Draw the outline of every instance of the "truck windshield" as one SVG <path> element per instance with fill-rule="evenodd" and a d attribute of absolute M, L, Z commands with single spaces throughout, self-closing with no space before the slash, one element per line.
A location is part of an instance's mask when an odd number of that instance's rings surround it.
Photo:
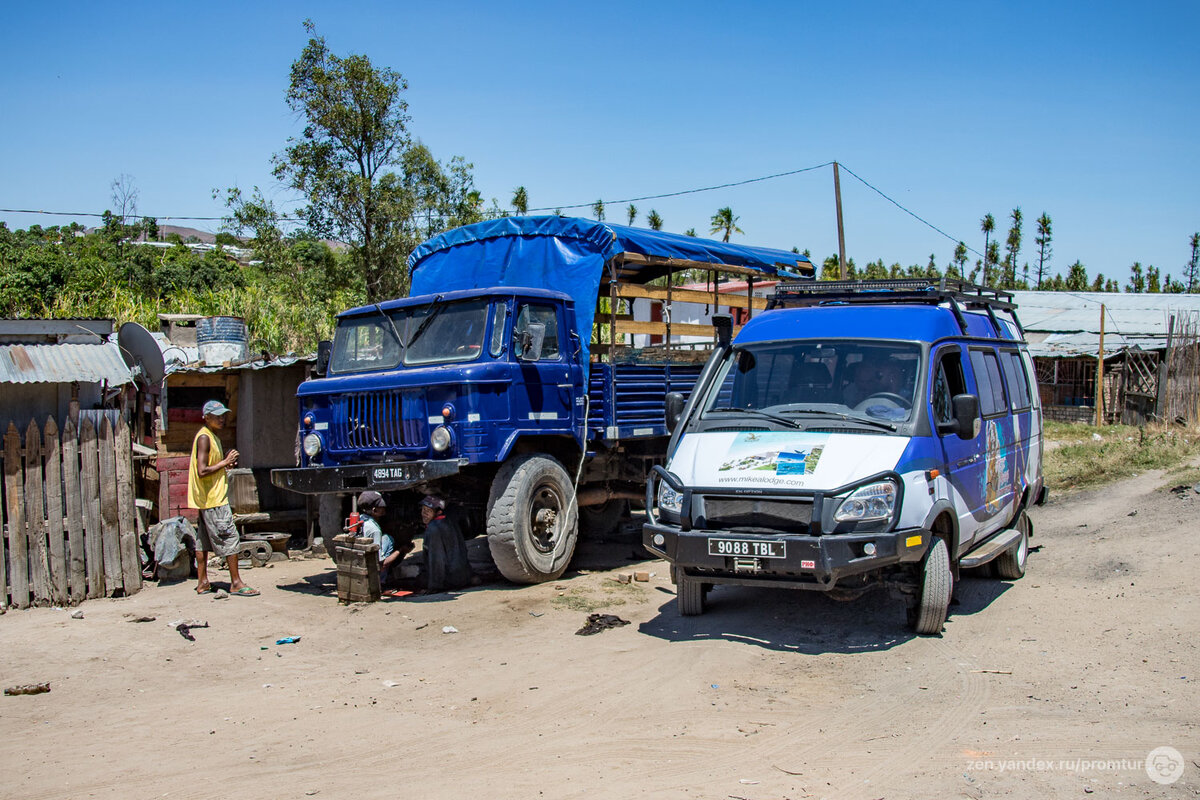
<path fill-rule="evenodd" d="M 802 415 L 830 415 L 873 422 L 898 423 L 911 419 L 921 355 L 919 346 L 900 343 L 882 343 L 857 340 L 825 340 L 820 342 L 799 341 L 752 344 L 735 350 L 722 366 L 704 404 L 705 416 L 720 414 L 731 409 L 756 411 L 795 419 Z"/>
<path fill-rule="evenodd" d="M 379 314 L 368 314 L 340 320 L 334 337 L 329 370 L 331 374 L 337 374 L 394 368 L 400 365 L 413 366 L 468 361 L 478 358 L 482 350 L 489 302 L 483 298 L 445 304 L 431 304 L 386 312 L 392 323 Z M 395 330 L 399 332 L 405 341 L 397 341 Z"/>

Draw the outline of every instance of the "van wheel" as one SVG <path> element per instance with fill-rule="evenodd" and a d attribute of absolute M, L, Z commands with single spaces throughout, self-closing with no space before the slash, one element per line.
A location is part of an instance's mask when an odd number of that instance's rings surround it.
<path fill-rule="evenodd" d="M 943 539 L 935 538 L 925 558 L 919 597 L 908 612 L 908 620 L 910 625 L 917 633 L 925 635 L 935 635 L 941 633 L 948 614 L 953 584 L 953 579 L 947 547 Z"/>
<path fill-rule="evenodd" d="M 529 454 L 513 458 L 499 470 L 489 492 L 487 523 L 489 549 L 497 567 L 505 578 L 516 583 L 538 583 L 556 579 L 565 571 L 574 553 L 578 529 L 578 513 L 572 482 L 561 464 L 551 457 Z"/>
<path fill-rule="evenodd" d="M 996 576 L 1002 579 L 1011 580 L 1020 579 L 1025 574 L 1028 551 L 1028 541 L 1031 530 L 1031 523 L 1026 512 L 1022 511 L 1014 527 L 1021 531 L 1021 536 L 1013 546 L 994 560 Z"/>
<path fill-rule="evenodd" d="M 705 609 L 705 585 L 699 580 L 687 576 L 682 569 L 676 568 L 675 580 L 677 592 L 678 609 L 681 616 L 695 616 L 703 614 Z"/>

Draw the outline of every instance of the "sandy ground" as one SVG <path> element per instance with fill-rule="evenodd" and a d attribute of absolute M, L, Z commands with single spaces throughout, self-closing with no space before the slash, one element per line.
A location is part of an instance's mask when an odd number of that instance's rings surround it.
<path fill-rule="evenodd" d="M 1200 794 L 1200 587 L 1200 494 L 1163 492 L 1170 479 L 1150 472 L 1094 492 L 1057 500 L 1033 513 L 1036 532 L 1028 573 L 1021 582 L 963 579 L 944 635 L 917 638 L 904 629 L 902 605 L 881 592 L 844 604 L 810 593 L 717 587 L 705 617 L 680 619 L 664 563 L 630 561 L 630 544 L 588 547 L 576 571 L 556 583 L 531 587 L 489 586 L 454 595 L 353 606 L 337 605 L 330 561 L 301 559 L 246 573 L 262 597 L 218 600 L 193 594 L 192 584 L 152 586 L 130 599 L 87 601 L 82 621 L 61 610 L 10 611 L 0 618 L 0 685 L 50 681 L 50 694 L 0 698 L 0 795 L 6 798 L 413 797 L 460 798 L 616 797 L 775 798 L 1193 797 Z M 1164 744 L 1182 752 L 1186 771 L 1170 786 L 1151 782 L 1140 762 Z M 614 613 L 632 623 L 591 636 L 575 636 L 590 609 Z M 208 620 L 188 642 L 166 623 L 182 617 Z M 638 568 L 656 573 L 648 583 L 618 584 L 612 576 Z M 297 644 L 276 645 L 283 636 L 301 636 Z"/>

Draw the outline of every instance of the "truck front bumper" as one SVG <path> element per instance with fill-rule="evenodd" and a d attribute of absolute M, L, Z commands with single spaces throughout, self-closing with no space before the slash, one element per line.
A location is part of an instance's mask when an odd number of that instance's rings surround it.
<path fill-rule="evenodd" d="M 819 536 L 789 534 L 766 536 L 738 534 L 725 531 L 696 529 L 684 532 L 679 527 L 652 521 L 643 526 L 643 544 L 648 550 L 665 559 L 690 576 L 712 583 L 757 585 L 828 591 L 850 578 L 885 571 L 900 564 L 915 563 L 922 559 L 931 541 L 931 532 L 919 528 L 875 533 L 828 534 Z M 711 554 L 710 540 L 784 543 L 784 557 L 727 556 Z M 865 545 L 874 544 L 874 554 L 867 556 Z M 749 547 L 751 553 L 759 548 Z"/>
<path fill-rule="evenodd" d="M 318 467 L 305 467 L 271 470 L 271 480 L 274 485 L 294 492 L 306 494 L 351 493 L 369 489 L 384 491 L 402 490 L 457 474 L 468 463 L 468 459 L 449 459 L 445 460 L 426 460 Z"/>

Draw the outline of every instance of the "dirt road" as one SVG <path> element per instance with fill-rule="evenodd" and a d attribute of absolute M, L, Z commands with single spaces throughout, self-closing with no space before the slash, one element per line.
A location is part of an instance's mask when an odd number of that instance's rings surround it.
<path fill-rule="evenodd" d="M 7 798 L 290 797 L 582 798 L 587 797 L 805 798 L 1052 797 L 1193 797 L 1200 793 L 1200 587 L 1200 494 L 1159 490 L 1169 479 L 1152 472 L 1037 509 L 1028 575 L 1019 582 L 964 579 L 944 634 L 936 639 L 909 635 L 900 603 L 879 592 L 845 604 L 805 593 L 717 587 L 705 617 L 680 619 L 663 562 L 628 562 L 629 545 L 593 549 L 581 563 L 597 568 L 540 587 L 483 587 L 463 594 L 344 607 L 332 599 L 329 560 L 298 560 L 247 573 L 263 596 L 220 600 L 193 594 L 191 585 L 151 586 L 131 599 L 88 601 L 81 621 L 64 610 L 11 611 L 0 618 L 0 685 L 51 682 L 50 694 L 0 698 L 0 795 Z M 1184 775 L 1171 785 L 1152 782 L 1141 762 L 1160 745 L 1183 754 Z M 632 623 L 591 636 L 575 636 L 590 609 L 614 613 Z M 190 643 L 166 623 L 182 617 L 208 620 Z M 638 568 L 656 573 L 648 583 L 619 584 L 611 576 Z M 276 645 L 283 636 L 301 636 L 296 644 Z"/>

